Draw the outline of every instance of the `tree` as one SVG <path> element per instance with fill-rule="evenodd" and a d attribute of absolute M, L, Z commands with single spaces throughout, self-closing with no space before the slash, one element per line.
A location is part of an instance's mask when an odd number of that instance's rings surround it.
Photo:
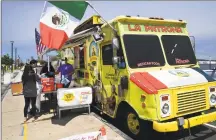
<path fill-rule="evenodd" d="M 10 57 L 7 53 L 5 56 L 4 54 L 1 58 L 1 63 L 5 65 L 12 65 L 14 61 L 13 61 L 11 57 L 10 59 Z"/>

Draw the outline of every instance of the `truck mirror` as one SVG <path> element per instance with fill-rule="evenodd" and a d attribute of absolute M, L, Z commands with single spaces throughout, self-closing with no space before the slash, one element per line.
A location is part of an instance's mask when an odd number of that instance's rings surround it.
<path fill-rule="evenodd" d="M 117 49 L 118 51 L 119 47 L 119 42 L 118 38 L 113 38 L 112 41 L 112 45 L 113 49 Z"/>
<path fill-rule="evenodd" d="M 119 57 L 115 56 L 115 58 L 114 56 L 112 60 L 114 65 L 119 63 L 120 59 Z"/>
<path fill-rule="evenodd" d="M 121 76 L 120 82 L 121 88 L 127 90 L 128 90 L 128 77 L 127 76 L 123 76 L 122 78 Z"/>
<path fill-rule="evenodd" d="M 195 51 L 195 37 L 194 36 L 190 36 L 190 40 L 192 45 L 193 50 Z"/>

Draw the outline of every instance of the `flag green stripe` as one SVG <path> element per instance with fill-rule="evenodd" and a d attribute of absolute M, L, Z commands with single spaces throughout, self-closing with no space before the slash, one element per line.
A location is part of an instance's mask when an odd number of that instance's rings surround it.
<path fill-rule="evenodd" d="M 67 12 L 72 16 L 80 20 L 81 20 L 85 12 L 88 5 L 88 3 L 84 1 L 49 1 L 50 3 L 59 8 Z"/>

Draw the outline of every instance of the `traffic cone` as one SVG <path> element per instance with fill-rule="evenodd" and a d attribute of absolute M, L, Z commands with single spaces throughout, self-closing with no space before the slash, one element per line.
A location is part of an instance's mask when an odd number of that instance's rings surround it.
<path fill-rule="evenodd" d="M 103 125 L 99 131 L 101 132 L 101 136 L 103 140 L 107 140 L 106 130 L 104 126 Z"/>

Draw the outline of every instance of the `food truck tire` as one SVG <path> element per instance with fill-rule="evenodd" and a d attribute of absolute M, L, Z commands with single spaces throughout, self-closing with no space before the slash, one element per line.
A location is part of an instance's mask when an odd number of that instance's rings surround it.
<path fill-rule="evenodd" d="M 116 118 L 118 123 L 120 124 L 122 128 L 125 132 L 127 134 L 133 138 L 136 139 L 145 137 L 149 137 L 151 133 L 152 132 L 148 130 L 152 130 L 152 125 L 147 121 L 141 120 L 136 112 L 133 108 L 126 104 L 125 104 L 120 108 L 119 108 L 117 114 Z M 123 106 L 124 108 L 125 109 L 121 109 Z"/>

